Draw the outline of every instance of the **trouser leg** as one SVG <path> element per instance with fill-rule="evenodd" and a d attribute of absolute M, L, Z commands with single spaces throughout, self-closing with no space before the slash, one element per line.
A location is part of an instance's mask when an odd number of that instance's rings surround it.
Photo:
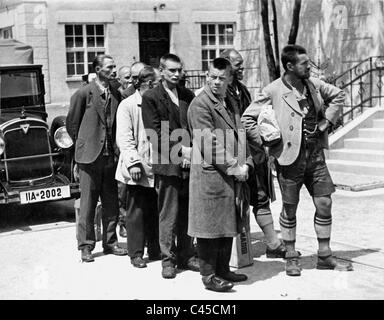
<path fill-rule="evenodd" d="M 201 276 L 205 277 L 216 273 L 216 269 L 217 261 L 219 246 L 219 239 L 209 239 L 197 238 L 197 249 L 199 261 L 200 271 Z"/>
<path fill-rule="evenodd" d="M 127 198 L 127 184 L 119 181 L 117 182 L 118 186 L 118 190 L 119 210 L 119 214 L 118 225 L 121 226 L 125 226 L 126 220 L 126 216 L 127 212 L 126 211 L 127 206 L 126 202 Z"/>
<path fill-rule="evenodd" d="M 138 257 L 143 257 L 144 251 L 145 236 L 144 231 L 144 206 L 146 199 L 145 188 L 140 186 L 127 185 L 127 197 L 126 204 L 127 202 L 126 213 L 127 243 L 128 254 L 131 258 Z"/>
<path fill-rule="evenodd" d="M 113 156 L 103 158 L 104 163 L 102 172 L 102 176 L 101 191 L 100 196 L 103 209 L 102 219 L 103 229 L 103 248 L 111 247 L 117 244 L 118 240 L 116 232 L 116 228 L 118 219 L 119 212 L 118 197 L 118 192 L 117 183 L 115 179 L 116 164 L 113 160 Z"/>
<path fill-rule="evenodd" d="M 158 198 L 159 220 L 159 240 L 162 258 L 162 266 L 175 266 L 176 262 L 175 247 L 175 240 L 176 222 L 179 204 L 178 201 L 178 178 L 171 176 L 156 175 L 155 181 Z"/>
<path fill-rule="evenodd" d="M 230 271 L 230 267 L 229 264 L 231 256 L 232 247 L 233 239 L 232 237 L 224 237 L 226 238 L 222 238 L 218 239 L 219 245 L 217 262 L 216 267 L 216 274 L 221 275 L 223 275 Z"/>
<path fill-rule="evenodd" d="M 155 188 L 146 188 L 145 195 L 145 201 L 144 222 L 145 236 L 147 243 L 147 247 L 148 255 L 155 257 L 160 254 L 159 235 L 159 217 L 157 203 L 157 196 Z"/>
<path fill-rule="evenodd" d="M 182 183 L 181 190 L 179 193 L 179 208 L 177 218 L 177 235 L 176 239 L 177 243 L 177 263 L 182 265 L 186 263 L 190 258 L 194 256 L 193 243 L 193 238 L 187 235 L 188 227 L 188 199 L 189 201 L 188 192 L 188 180 L 184 180 Z"/>
<path fill-rule="evenodd" d="M 93 164 L 79 164 L 79 172 L 81 193 L 79 217 L 78 222 L 78 250 L 83 250 L 85 246 L 89 246 L 92 251 L 95 246 L 95 236 L 94 223 L 95 211 L 99 196 L 101 187 L 101 172 L 102 168 L 98 159 Z"/>

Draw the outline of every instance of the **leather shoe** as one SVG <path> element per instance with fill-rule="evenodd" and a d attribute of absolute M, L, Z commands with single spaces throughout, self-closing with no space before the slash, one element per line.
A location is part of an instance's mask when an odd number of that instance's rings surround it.
<path fill-rule="evenodd" d="M 126 249 L 118 246 L 119 245 L 115 245 L 111 247 L 107 247 L 103 249 L 104 254 L 112 254 L 116 255 L 121 256 L 127 255 L 128 253 Z"/>
<path fill-rule="evenodd" d="M 301 268 L 299 260 L 299 253 L 295 251 L 291 252 L 287 252 L 286 257 L 286 274 L 289 276 L 300 276 L 301 274 Z"/>
<path fill-rule="evenodd" d="M 218 274 L 219 277 L 230 282 L 240 282 L 248 280 L 248 279 L 247 275 L 243 274 L 236 274 L 235 272 L 229 271 L 224 274 Z"/>
<path fill-rule="evenodd" d="M 223 279 L 213 274 L 208 276 L 203 276 L 202 279 L 204 285 L 207 290 L 210 290 L 218 292 L 225 292 L 230 290 L 233 288 L 234 284 Z"/>
<path fill-rule="evenodd" d="M 145 261 L 140 257 L 133 257 L 135 258 L 131 258 L 131 263 L 134 267 L 139 268 L 143 268 L 147 267 L 147 265 Z"/>
<path fill-rule="evenodd" d="M 276 249 L 271 249 L 268 247 L 267 246 L 266 253 L 266 257 L 269 258 L 284 258 L 286 257 L 286 253 L 287 251 L 285 246 L 282 242 Z"/>
<path fill-rule="evenodd" d="M 125 238 L 127 237 L 127 233 L 126 229 L 124 225 L 120 225 L 119 234 L 121 237 Z"/>
<path fill-rule="evenodd" d="M 89 247 L 85 247 L 85 248 L 81 250 L 81 258 L 82 262 L 93 262 L 94 260 L 93 255 L 92 257 L 91 249 Z"/>
<path fill-rule="evenodd" d="M 282 242 L 277 248 L 273 250 L 267 247 L 266 252 L 266 257 L 269 258 L 281 258 L 285 259 L 287 251 L 285 246 Z M 301 252 L 300 251 L 296 251 L 299 256 L 301 256 Z"/>
<path fill-rule="evenodd" d="M 200 271 L 200 267 L 198 259 L 194 257 L 192 257 L 184 264 L 178 265 L 178 268 L 181 269 L 189 270 L 193 271 L 198 272 Z"/>
<path fill-rule="evenodd" d="M 353 267 L 351 263 L 347 262 L 349 263 L 342 264 L 338 262 L 337 261 L 332 255 L 327 255 L 329 256 L 321 257 L 323 256 L 318 256 L 317 267 L 317 269 L 324 270 L 328 270 L 347 271 L 353 271 Z"/>
<path fill-rule="evenodd" d="M 171 279 L 176 277 L 176 269 L 172 266 L 164 266 L 162 270 L 162 277 L 166 279 Z"/>

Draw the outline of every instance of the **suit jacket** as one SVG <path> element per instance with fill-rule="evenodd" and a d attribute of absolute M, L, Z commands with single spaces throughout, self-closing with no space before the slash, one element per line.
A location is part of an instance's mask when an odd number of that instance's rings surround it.
<path fill-rule="evenodd" d="M 228 86 L 228 88 L 226 92 L 226 102 L 230 103 L 232 105 L 236 104 L 239 110 L 240 114 L 241 115 L 242 115 L 246 108 L 250 105 L 252 101 L 250 93 L 244 84 L 237 80 L 234 81 L 236 81 L 233 86 Z M 236 86 L 237 88 L 240 94 L 237 94 L 236 90 Z"/>
<path fill-rule="evenodd" d="M 105 108 L 104 103 L 101 97 L 101 92 L 94 80 L 91 83 L 84 86 L 75 92 L 71 98 L 69 111 L 66 120 L 66 127 L 69 134 L 75 143 L 75 160 L 77 163 L 88 164 L 93 163 L 102 152 L 105 142 L 106 137 Z M 111 99 L 112 138 L 114 150 L 117 152 L 115 141 L 115 118 L 118 105 L 121 99 L 120 94 L 116 88 L 110 85 Z"/>
<path fill-rule="evenodd" d="M 142 115 L 144 126 L 153 148 L 153 173 L 168 176 L 181 176 L 181 168 L 180 164 L 182 160 L 180 156 L 181 145 L 191 147 L 191 138 L 188 130 L 187 115 L 187 111 L 190 103 L 194 97 L 193 92 L 183 87 L 177 87 L 179 106 L 175 105 L 166 91 L 162 82 L 158 86 L 145 92 L 142 98 Z"/>
<path fill-rule="evenodd" d="M 188 113 L 188 121 L 193 134 L 192 159 L 190 178 L 190 192 L 188 234 L 194 237 L 209 238 L 232 237 L 236 236 L 238 232 L 238 218 L 236 214 L 236 182 L 231 171 L 240 165 L 246 163 L 253 167 L 252 158 L 248 156 L 245 131 L 240 120 L 239 110 L 234 106 L 234 122 L 222 102 L 215 97 L 207 84 L 202 93 L 192 101 Z"/>
<path fill-rule="evenodd" d="M 265 87 L 263 91 L 245 111 L 242 120 L 247 130 L 248 142 L 254 144 L 253 148 L 259 148 L 262 144 L 257 125 L 257 118 L 261 110 L 264 105 L 272 105 L 275 112 L 277 121 L 283 138 L 279 144 L 270 147 L 270 154 L 276 158 L 279 164 L 284 166 L 292 164 L 297 158 L 299 154 L 302 140 L 302 122 L 304 115 L 301 110 L 293 91 L 286 86 L 280 78 Z M 345 94 L 342 90 L 334 86 L 316 78 L 311 78 L 306 81 L 317 112 L 320 114 L 320 118 L 324 118 L 328 120 L 333 124 L 338 120 L 344 105 Z M 326 130 L 319 135 L 319 142 L 322 148 L 328 148 L 328 134 Z"/>
<path fill-rule="evenodd" d="M 130 84 L 132 85 L 130 85 L 125 89 L 121 91 L 120 90 L 121 94 L 121 95 L 123 99 L 127 98 L 135 93 L 136 89 L 135 89 L 134 85 Z"/>

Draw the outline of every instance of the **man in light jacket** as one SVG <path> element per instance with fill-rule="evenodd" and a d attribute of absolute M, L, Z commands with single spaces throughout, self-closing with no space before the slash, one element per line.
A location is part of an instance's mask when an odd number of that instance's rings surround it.
<path fill-rule="evenodd" d="M 146 91 L 158 85 L 155 71 L 151 66 L 146 66 L 139 72 L 138 79 L 138 88 L 133 95 L 123 100 L 119 105 L 116 118 L 117 124 L 116 141 L 120 151 L 120 155 L 115 178 L 118 181 L 127 185 L 126 200 L 126 210 L 127 214 L 126 219 L 128 254 L 134 267 L 141 268 L 146 267 L 146 263 L 143 259 L 145 241 L 147 238 L 148 244 L 148 252 L 149 260 L 158 260 L 160 252 L 158 237 L 158 222 L 157 195 L 154 186 L 154 175 L 152 170 L 151 157 L 151 146 L 148 140 L 143 123 L 141 110 L 142 94 Z"/>
<path fill-rule="evenodd" d="M 335 124 L 344 105 L 345 94 L 341 89 L 315 78 L 310 77 L 310 61 L 305 49 L 297 45 L 289 45 L 283 48 L 281 58 L 285 72 L 282 77 L 276 80 L 264 88 L 263 93 L 246 110 L 243 115 L 243 122 L 247 130 L 248 141 L 257 147 L 261 140 L 257 123 L 257 118 L 264 105 L 272 105 L 275 112 L 277 122 L 281 132 L 281 140 L 270 147 L 270 153 L 275 159 L 277 174 L 282 196 L 283 208 L 280 217 L 281 234 L 287 249 L 286 258 L 286 274 L 290 276 L 301 276 L 301 269 L 299 258 L 299 252 L 295 251 L 296 233 L 296 213 L 299 201 L 300 189 L 304 184 L 312 197 L 315 207 L 314 226 L 318 241 L 318 254 L 317 269 L 353 270 L 351 264 L 343 265 L 334 258 L 330 246 L 331 227 L 332 221 L 331 208 L 332 204 L 331 195 L 335 189 L 325 161 L 323 148 L 328 148 L 328 137 L 327 130 L 330 124 Z"/>

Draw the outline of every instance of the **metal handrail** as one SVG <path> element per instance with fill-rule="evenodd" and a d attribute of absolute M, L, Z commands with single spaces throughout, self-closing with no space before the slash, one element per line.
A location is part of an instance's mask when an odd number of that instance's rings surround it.
<path fill-rule="evenodd" d="M 340 125 L 342 126 L 351 121 L 359 114 L 361 114 L 366 108 L 371 108 L 375 105 L 374 102 L 378 101 L 379 106 L 381 106 L 384 95 L 382 88 L 383 87 L 384 65 L 384 56 L 371 56 L 329 81 L 341 89 L 345 91 L 349 100 L 344 107 L 349 110 L 344 110 L 340 119 L 336 125 L 332 129 L 334 132 Z"/>

